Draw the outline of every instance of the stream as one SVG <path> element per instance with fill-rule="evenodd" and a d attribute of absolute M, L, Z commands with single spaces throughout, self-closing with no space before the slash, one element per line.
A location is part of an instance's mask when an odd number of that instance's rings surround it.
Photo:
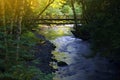
<path fill-rule="evenodd" d="M 55 72 L 55 76 L 53 80 L 118 80 L 114 77 L 118 74 L 114 71 L 116 71 L 116 67 L 113 64 L 115 63 L 111 62 L 110 61 L 110 60 L 100 56 L 99 53 L 96 56 L 88 58 L 90 57 L 87 56 L 90 56 L 92 52 L 91 50 L 90 43 L 81 39 L 76 38 L 71 34 L 69 30 L 68 29 L 68 34 L 70 35 L 65 35 L 59 36 L 51 40 L 51 41 L 56 47 L 54 51 L 51 53 L 55 56 L 52 57 L 57 60 L 57 62 L 63 62 L 67 64 L 64 66 L 58 66 L 56 62 L 51 62 L 53 63 L 52 64 L 55 69 L 57 69 L 59 70 Z M 65 32 L 66 34 L 66 30 L 62 30 Z M 60 32 L 56 31 L 56 34 Z"/>
<path fill-rule="evenodd" d="M 85 57 L 88 56 L 91 54 L 90 45 L 88 42 L 84 41 L 83 41 L 80 39 L 75 38 L 72 36 L 62 36 L 64 37 L 60 37 L 54 40 L 53 42 L 57 47 L 54 52 L 58 52 L 60 54 L 54 54 L 56 60 L 57 59 L 58 61 L 62 61 L 67 63 L 69 65 L 65 66 L 61 66 L 63 67 L 58 66 L 58 71 L 56 71 L 56 75 L 54 79 L 52 80 L 114 80 L 112 79 L 114 74 L 113 72 L 115 71 L 112 69 L 112 63 L 108 62 L 110 61 L 98 55 L 95 55 L 97 56 L 90 58 Z"/>

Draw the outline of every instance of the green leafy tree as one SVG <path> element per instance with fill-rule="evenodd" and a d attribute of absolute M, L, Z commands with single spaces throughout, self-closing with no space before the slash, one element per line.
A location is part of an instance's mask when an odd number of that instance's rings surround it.
<path fill-rule="evenodd" d="M 37 42 L 40 42 L 40 40 L 36 38 L 32 32 L 31 31 L 34 27 L 35 29 L 37 25 L 35 24 L 31 25 L 29 21 L 34 22 L 32 19 L 37 17 L 39 15 L 36 15 L 35 8 L 38 4 L 37 5 L 38 0 L 1 0 L 0 5 L 0 11 L 1 9 L 0 16 L 0 80 L 30 80 L 35 77 L 37 76 L 36 80 L 44 80 L 46 77 L 46 80 L 51 80 L 49 79 L 53 76 L 51 74 L 47 75 L 43 73 L 38 69 L 34 66 L 27 65 L 27 63 L 35 59 L 34 55 L 36 51 L 35 50 L 34 48 Z M 41 78 L 43 79 L 40 79 Z"/>
<path fill-rule="evenodd" d="M 86 30 L 91 33 L 90 34 L 90 35 L 94 51 L 96 52 L 94 53 L 99 52 L 101 52 L 101 55 L 103 55 L 111 58 L 116 60 L 118 59 L 119 61 L 119 57 L 120 53 L 119 55 L 120 43 L 120 37 L 119 33 L 120 27 L 119 28 L 120 24 L 120 16 L 119 12 L 120 12 L 119 6 L 120 2 L 119 0 L 98 0 L 100 1 L 96 0 L 76 0 L 82 4 L 82 19 L 83 19 L 82 23 L 83 25 L 82 30 Z"/>

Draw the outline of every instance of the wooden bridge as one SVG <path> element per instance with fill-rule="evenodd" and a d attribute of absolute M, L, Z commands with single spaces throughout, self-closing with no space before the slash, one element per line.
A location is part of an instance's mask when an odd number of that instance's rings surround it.
<path fill-rule="evenodd" d="M 38 19 L 35 19 L 35 23 L 38 24 L 55 24 L 59 25 L 64 24 L 75 24 L 75 20 L 73 16 L 63 15 L 58 15 L 60 16 L 56 15 L 58 16 L 43 16 Z M 81 17 L 77 15 L 77 24 L 80 24 L 81 23 L 81 19 L 78 17 Z"/>

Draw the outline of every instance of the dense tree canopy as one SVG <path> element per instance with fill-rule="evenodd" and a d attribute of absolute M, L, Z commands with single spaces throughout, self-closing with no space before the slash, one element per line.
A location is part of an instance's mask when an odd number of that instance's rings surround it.
<path fill-rule="evenodd" d="M 83 10 L 82 17 L 83 21 L 82 22 L 83 26 L 80 30 L 80 31 L 82 30 L 83 32 L 86 31 L 90 33 L 90 37 L 93 45 L 94 50 L 97 52 L 101 52 L 102 55 L 108 56 L 112 58 L 113 59 L 119 59 L 120 51 L 119 53 L 120 45 L 120 16 L 119 11 L 120 13 L 120 1 L 118 0 L 76 0 L 82 4 L 82 12 Z M 77 27 L 78 32 L 81 36 L 81 31 L 80 33 Z"/>
<path fill-rule="evenodd" d="M 120 0 L 1 0 L 0 3 L 0 55 L 0 80 L 30 80 L 37 75 L 38 79 L 36 80 L 44 80 L 43 78 L 47 79 L 45 80 L 50 80 L 51 76 L 52 75 L 47 75 L 47 76 L 34 66 L 30 66 L 26 65 L 28 61 L 32 61 L 34 59 L 34 55 L 35 51 L 34 46 L 38 43 L 42 43 L 43 41 L 39 39 L 37 39 L 31 31 L 39 26 L 38 25 L 34 23 L 36 22 L 33 20 L 40 18 L 46 17 L 47 16 L 62 15 L 62 16 L 66 15 L 70 15 L 74 16 L 75 19 L 76 15 L 80 15 L 82 27 L 75 27 L 75 32 L 78 36 L 80 38 L 87 37 L 92 44 L 92 47 L 95 53 L 100 52 L 102 56 L 103 55 L 111 58 L 112 59 L 119 60 L 120 54 L 120 25 Z M 77 19 L 74 21 L 77 22 Z"/>
<path fill-rule="evenodd" d="M 34 46 L 35 48 L 36 43 L 40 43 L 41 40 L 37 39 L 31 31 L 31 30 L 37 26 L 36 24 L 32 25 L 31 26 L 29 21 L 34 22 L 32 19 L 37 17 L 39 15 L 36 15 L 42 11 L 43 10 L 39 10 L 39 12 L 35 11 L 40 7 L 39 5 L 42 3 L 38 0 L 1 0 L 0 5 L 0 42 L 0 80 L 30 80 L 36 76 L 37 76 L 37 80 L 41 80 L 45 79 L 47 80 L 53 77 L 50 75 L 47 76 L 47 75 L 43 73 L 38 69 L 34 66 L 31 66 L 27 65 L 27 62 L 35 60 L 34 59 L 34 53 L 36 52 Z M 44 7 L 45 6 L 41 6 L 42 7 Z"/>

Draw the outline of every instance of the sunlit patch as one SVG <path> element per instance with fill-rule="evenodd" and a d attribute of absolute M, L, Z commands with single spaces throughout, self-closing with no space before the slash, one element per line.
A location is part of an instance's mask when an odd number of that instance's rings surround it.
<path fill-rule="evenodd" d="M 64 26 L 52 26 L 40 25 L 40 29 L 39 33 L 44 35 L 47 39 L 52 40 L 58 37 L 66 35 L 71 35 L 70 29 L 71 31 L 72 27 L 66 26 L 62 25 Z M 72 26 L 72 25 L 71 24 L 71 26 Z"/>
<path fill-rule="evenodd" d="M 53 54 L 55 59 L 59 61 L 64 61 L 67 56 L 68 55 L 63 52 L 59 53 L 61 52 L 53 51 L 52 54 Z"/>

